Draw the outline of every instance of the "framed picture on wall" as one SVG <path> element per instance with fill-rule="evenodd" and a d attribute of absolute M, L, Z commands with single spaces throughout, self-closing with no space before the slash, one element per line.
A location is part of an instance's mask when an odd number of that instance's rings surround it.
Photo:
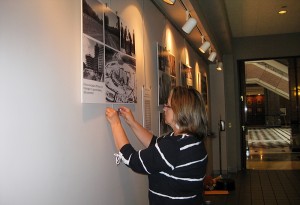
<path fill-rule="evenodd" d="M 247 105 L 252 105 L 253 104 L 253 100 L 252 97 L 247 97 Z"/>
<path fill-rule="evenodd" d="M 129 23 L 121 18 L 113 11 L 104 4 L 96 0 L 82 0 L 82 31 L 81 35 L 82 42 L 82 64 L 81 99 L 82 103 L 137 103 L 137 87 L 136 70 L 135 47 L 135 34 Z"/>
<path fill-rule="evenodd" d="M 168 69 L 166 69 L 170 71 L 170 75 L 176 79 L 176 73 L 175 60 L 175 56 L 169 53 L 168 52 L 167 59 L 167 65 Z"/>
<path fill-rule="evenodd" d="M 201 91 L 201 74 L 199 71 L 197 74 L 197 89 L 200 93 Z"/>
<path fill-rule="evenodd" d="M 185 87 L 193 87 L 193 81 L 192 72 L 192 68 L 189 66 L 181 62 L 180 65 L 180 73 L 181 85 Z"/>
<path fill-rule="evenodd" d="M 259 105 L 262 104 L 262 100 L 261 99 L 257 99 L 256 103 Z"/>
<path fill-rule="evenodd" d="M 169 52 L 162 46 L 157 43 L 157 63 L 158 83 L 158 105 L 162 105 L 166 103 L 168 98 L 169 93 L 172 88 L 176 86 L 176 77 L 175 56 Z"/>

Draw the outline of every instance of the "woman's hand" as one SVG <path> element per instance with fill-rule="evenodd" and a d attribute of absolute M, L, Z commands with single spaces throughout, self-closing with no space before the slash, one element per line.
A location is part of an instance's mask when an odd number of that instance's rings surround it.
<path fill-rule="evenodd" d="M 119 124 L 120 123 L 120 119 L 117 111 L 114 109 L 110 107 L 107 107 L 106 110 L 106 117 L 111 126 L 115 124 Z"/>
<path fill-rule="evenodd" d="M 124 106 L 120 106 L 118 110 L 121 117 L 122 116 L 123 117 L 125 122 L 129 125 L 132 130 L 137 137 L 142 143 L 145 147 L 148 147 L 150 143 L 153 136 L 153 134 L 151 133 L 146 129 L 139 123 L 136 121 L 130 109 Z"/>
<path fill-rule="evenodd" d="M 112 133 L 114 138 L 115 144 L 117 149 L 120 150 L 125 144 L 129 144 L 129 142 L 125 132 L 120 121 L 119 115 L 118 111 L 110 107 L 107 107 L 106 110 L 106 117 L 112 129 Z"/>
<path fill-rule="evenodd" d="M 123 117 L 125 121 L 129 126 L 133 125 L 133 124 L 135 121 L 135 119 L 130 109 L 126 107 L 123 106 L 119 108 L 119 112 L 122 117 Z"/>

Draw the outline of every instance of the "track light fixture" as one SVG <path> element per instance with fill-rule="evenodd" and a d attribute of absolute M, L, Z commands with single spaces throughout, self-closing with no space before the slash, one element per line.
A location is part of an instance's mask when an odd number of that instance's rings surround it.
<path fill-rule="evenodd" d="M 213 62 L 215 59 L 217 54 L 215 53 L 217 52 L 211 52 L 208 58 L 209 61 Z"/>
<path fill-rule="evenodd" d="M 210 47 L 210 42 L 206 41 L 200 46 L 199 50 L 203 53 L 205 53 Z"/>
<path fill-rule="evenodd" d="M 223 63 L 221 62 L 217 62 L 217 67 L 215 68 L 219 71 L 222 71 L 223 67 Z"/>
<path fill-rule="evenodd" d="M 168 4 L 173 5 L 174 4 L 176 0 L 162 0 Z"/>
<path fill-rule="evenodd" d="M 187 21 L 182 28 L 183 31 L 188 34 L 192 31 L 195 26 L 196 26 L 197 22 L 194 18 L 190 17 Z"/>
<path fill-rule="evenodd" d="M 197 24 L 197 23 L 196 19 L 195 19 L 191 17 L 189 17 L 189 12 L 187 9 L 186 13 L 186 17 L 187 21 L 186 22 L 183 26 L 182 29 L 185 33 L 189 34 L 194 28 Z"/>
<path fill-rule="evenodd" d="M 182 29 L 186 34 L 190 34 L 192 30 L 196 27 L 201 36 L 202 40 L 202 43 L 199 49 L 202 53 L 205 53 L 209 48 L 210 50 L 208 60 L 212 62 L 214 61 L 217 55 L 217 53 L 216 52 L 212 52 L 211 45 L 212 44 L 208 41 L 205 41 L 204 36 L 202 32 L 197 25 L 197 23 L 196 19 L 192 17 L 188 8 L 183 1 L 184 0 L 180 0 L 177 2 L 181 3 L 181 4 L 185 10 L 186 14 L 186 22 L 183 26 Z M 164 0 L 164 2 L 174 4 L 175 0 Z"/>

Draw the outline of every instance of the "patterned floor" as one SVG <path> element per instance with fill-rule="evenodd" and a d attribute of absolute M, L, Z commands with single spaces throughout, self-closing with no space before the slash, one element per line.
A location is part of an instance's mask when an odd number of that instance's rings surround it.
<path fill-rule="evenodd" d="M 279 148 L 289 147 L 291 144 L 290 140 L 291 136 L 291 129 L 289 128 L 249 128 L 248 131 L 248 135 L 246 135 L 246 139 L 248 143 L 249 148 L 276 148 L 281 147 Z"/>
<path fill-rule="evenodd" d="M 300 190 L 299 186 L 300 182 L 300 170 L 247 170 L 245 171 L 241 171 L 234 175 L 228 176 L 235 181 L 235 191 L 230 191 L 228 195 L 206 195 L 204 196 L 206 204 L 217 205 L 296 205 L 300 204 Z"/>
<path fill-rule="evenodd" d="M 289 128 L 253 128 L 248 130 L 248 135 L 245 137 L 248 141 L 248 148 L 246 152 L 247 157 L 246 166 L 247 170 L 291 170 L 300 169 L 300 152 L 293 152 L 292 150 L 291 129 Z"/>

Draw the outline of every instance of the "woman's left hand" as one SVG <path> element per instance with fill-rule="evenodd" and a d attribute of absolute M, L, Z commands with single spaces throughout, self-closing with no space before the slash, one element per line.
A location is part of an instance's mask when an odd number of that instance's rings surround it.
<path fill-rule="evenodd" d="M 110 107 L 107 107 L 106 110 L 106 118 L 111 125 L 118 123 L 120 123 L 120 120 L 118 112 L 114 109 Z"/>

